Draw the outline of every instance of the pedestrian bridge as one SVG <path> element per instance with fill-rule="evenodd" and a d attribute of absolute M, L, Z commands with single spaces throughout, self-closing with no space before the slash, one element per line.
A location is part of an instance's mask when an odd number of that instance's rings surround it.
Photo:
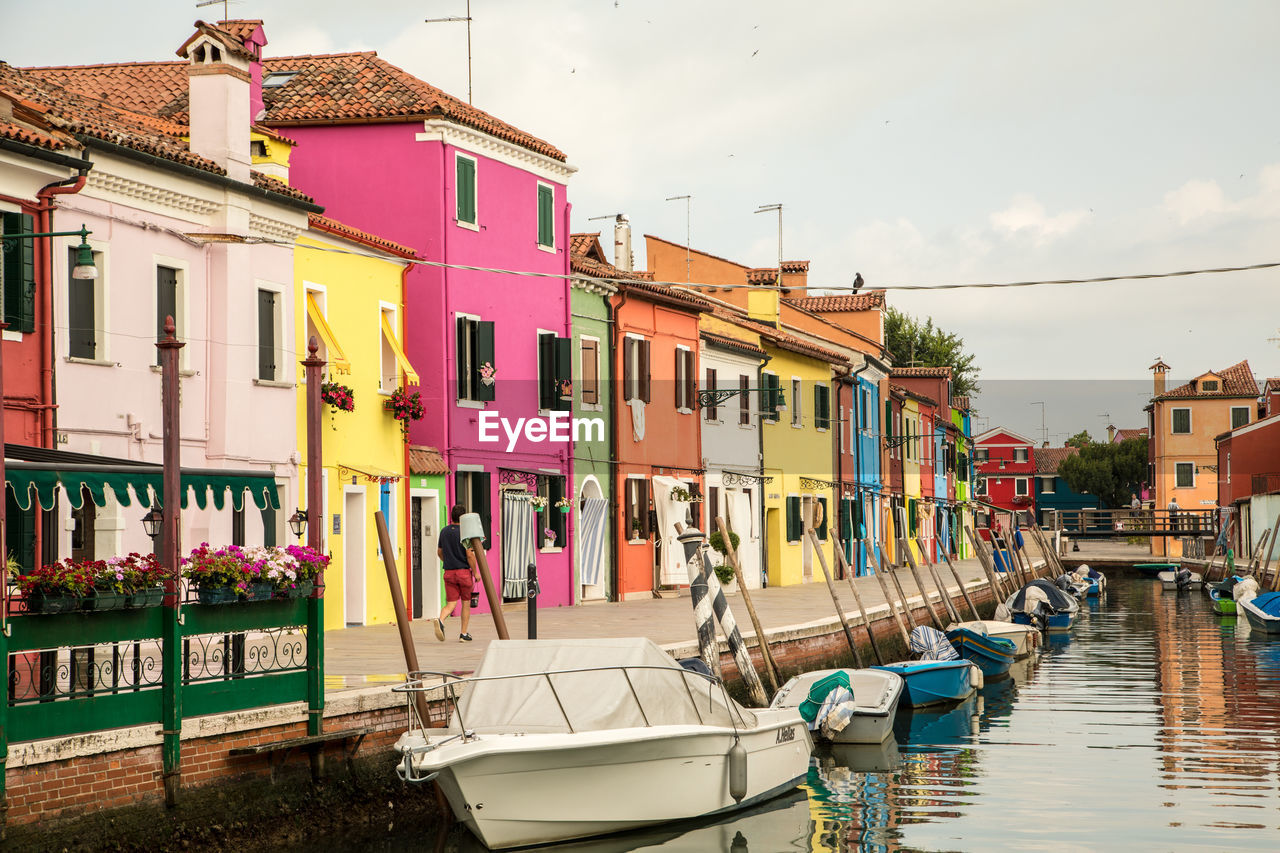
<path fill-rule="evenodd" d="M 1082 539 L 1108 539 L 1135 537 L 1169 537 L 1190 538 L 1215 536 L 1214 509 L 1202 510 L 1134 509 L 1117 509 L 1056 510 L 1052 526 L 1060 529 L 1067 535 Z"/>

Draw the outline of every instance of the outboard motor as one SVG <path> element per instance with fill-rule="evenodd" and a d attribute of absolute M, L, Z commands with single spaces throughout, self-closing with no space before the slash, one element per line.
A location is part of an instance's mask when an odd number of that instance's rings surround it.
<path fill-rule="evenodd" d="M 1041 632 L 1047 631 L 1048 620 L 1053 611 L 1045 602 L 1041 601 L 1036 604 L 1034 608 L 1028 615 L 1031 624 Z"/>
<path fill-rule="evenodd" d="M 1176 571 L 1175 578 L 1177 589 L 1180 592 L 1190 587 L 1192 580 L 1192 572 L 1185 567 L 1181 567 Z"/>
<path fill-rule="evenodd" d="M 1075 594 L 1075 586 L 1069 575 L 1064 574 L 1057 577 L 1054 581 L 1054 585 L 1063 591 L 1074 596 Z"/>
<path fill-rule="evenodd" d="M 704 661 L 700 658 L 688 658 L 677 661 L 683 669 L 706 676 L 712 676 L 712 673 Z"/>

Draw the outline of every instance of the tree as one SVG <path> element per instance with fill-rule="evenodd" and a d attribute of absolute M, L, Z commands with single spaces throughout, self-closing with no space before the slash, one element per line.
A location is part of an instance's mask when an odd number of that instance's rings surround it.
<path fill-rule="evenodd" d="M 1058 473 L 1075 492 L 1087 492 L 1097 496 L 1106 508 L 1120 508 L 1128 506 L 1133 495 L 1139 492 L 1147 469 L 1147 437 L 1136 437 L 1117 444 L 1091 442 L 1081 447 L 1078 453 L 1064 459 L 1059 466 Z"/>
<path fill-rule="evenodd" d="M 968 396 L 980 390 L 977 381 L 981 370 L 975 363 L 976 356 L 965 352 L 963 339 L 934 325 L 930 316 L 923 324 L 918 319 L 892 307 L 886 307 L 884 314 L 885 346 L 895 364 L 900 367 L 952 367 L 952 393 L 959 396 Z"/>
<path fill-rule="evenodd" d="M 1084 448 L 1093 442 L 1087 430 L 1083 430 L 1065 441 L 1065 445 L 1080 448 Z"/>

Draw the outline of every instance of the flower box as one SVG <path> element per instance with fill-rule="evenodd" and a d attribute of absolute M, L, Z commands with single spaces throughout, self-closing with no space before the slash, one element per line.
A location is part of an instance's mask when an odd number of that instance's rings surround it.
<path fill-rule="evenodd" d="M 269 600 L 274 597 L 275 588 L 273 584 L 269 582 L 256 582 L 250 584 L 244 600 L 251 601 L 256 601 Z"/>
<path fill-rule="evenodd" d="M 29 613 L 53 614 L 78 611 L 82 609 L 84 604 L 84 598 L 80 596 L 68 595 L 49 595 L 39 592 L 33 592 L 26 597 L 27 609 Z"/>
<path fill-rule="evenodd" d="M 138 608 L 159 606 L 163 603 L 164 595 L 164 588 L 159 586 L 137 591 L 128 595 L 126 606 L 130 608 Z"/>
<path fill-rule="evenodd" d="M 219 604 L 235 602 L 239 600 L 239 596 L 236 590 L 230 586 L 199 586 L 197 590 L 197 598 L 200 604 Z"/>
<path fill-rule="evenodd" d="M 314 582 L 310 580 L 298 581 L 294 586 L 274 591 L 277 598 L 294 599 L 305 598 L 310 597 L 314 589 Z"/>
<path fill-rule="evenodd" d="M 98 611 L 125 609 L 129 595 L 125 593 L 108 590 L 95 590 L 83 599 L 85 610 Z"/>

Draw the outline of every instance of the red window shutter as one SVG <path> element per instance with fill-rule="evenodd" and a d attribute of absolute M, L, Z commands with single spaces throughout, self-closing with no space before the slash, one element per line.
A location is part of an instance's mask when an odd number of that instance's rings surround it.
<path fill-rule="evenodd" d="M 638 342 L 631 338 L 623 338 L 624 344 L 622 350 L 623 372 L 623 392 L 624 402 L 633 399 L 632 386 L 634 375 L 632 360 L 633 349 L 635 349 Z"/>
<path fill-rule="evenodd" d="M 638 344 L 639 357 L 638 362 L 639 384 L 639 396 L 641 400 L 647 403 L 651 402 L 650 349 L 650 342 L 646 339 L 639 339 Z"/>

